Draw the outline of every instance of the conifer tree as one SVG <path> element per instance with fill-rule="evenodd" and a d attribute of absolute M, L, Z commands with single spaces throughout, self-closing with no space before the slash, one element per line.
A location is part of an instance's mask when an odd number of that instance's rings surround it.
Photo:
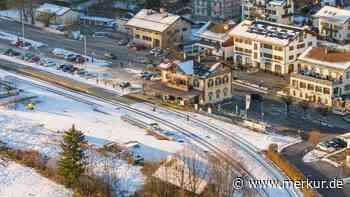
<path fill-rule="evenodd" d="M 64 133 L 63 141 L 61 144 L 62 151 L 61 156 L 59 163 L 58 173 L 65 178 L 66 183 L 68 186 L 72 186 L 78 183 L 80 175 L 84 173 L 86 169 L 86 146 L 87 142 L 84 135 L 81 131 L 76 130 L 74 124 L 71 129 L 70 129 Z"/>

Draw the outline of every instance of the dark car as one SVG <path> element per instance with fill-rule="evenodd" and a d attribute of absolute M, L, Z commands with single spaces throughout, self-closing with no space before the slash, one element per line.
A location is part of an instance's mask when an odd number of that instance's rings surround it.
<path fill-rule="evenodd" d="M 130 86 L 131 86 L 130 82 L 126 81 L 124 81 L 120 83 L 119 86 L 124 89 L 125 88 L 129 87 Z"/>
<path fill-rule="evenodd" d="M 83 56 L 79 55 L 77 55 L 75 59 L 75 63 L 76 62 L 80 64 L 84 63 L 86 60 Z"/>
<path fill-rule="evenodd" d="M 124 46 L 128 44 L 128 40 L 124 39 L 120 40 L 118 42 L 119 47 L 120 46 Z"/>
<path fill-rule="evenodd" d="M 105 57 L 109 59 L 115 60 L 116 59 L 117 59 L 116 55 L 115 55 L 112 53 L 105 53 L 104 56 Z"/>

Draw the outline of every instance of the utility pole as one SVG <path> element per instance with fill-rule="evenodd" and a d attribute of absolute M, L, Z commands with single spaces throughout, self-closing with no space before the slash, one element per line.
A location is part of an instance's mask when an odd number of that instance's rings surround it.
<path fill-rule="evenodd" d="M 87 44 L 86 35 L 83 35 L 84 49 L 84 54 L 86 57 L 87 53 Z"/>

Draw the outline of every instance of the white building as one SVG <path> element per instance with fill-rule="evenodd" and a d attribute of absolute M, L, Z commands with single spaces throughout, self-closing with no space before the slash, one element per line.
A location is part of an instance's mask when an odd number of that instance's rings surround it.
<path fill-rule="evenodd" d="M 236 64 L 248 67 L 255 67 L 265 71 L 271 72 L 282 75 L 293 72 L 296 68 L 295 63 L 297 59 L 308 47 L 316 45 L 316 36 L 311 33 L 306 27 L 303 28 L 285 25 L 264 21 L 253 21 L 245 20 L 238 25 L 230 32 L 230 36 L 234 39 L 234 60 Z"/>
<path fill-rule="evenodd" d="M 218 23 L 210 22 L 210 21 L 200 29 L 197 33 L 197 37 L 199 38 L 198 42 L 195 43 L 193 47 L 198 48 L 195 50 L 200 51 L 206 51 L 211 55 L 213 55 L 221 57 L 226 60 L 232 58 L 234 50 L 233 41 L 229 35 L 229 32 L 233 29 L 234 25 L 235 24 L 225 23 Z"/>
<path fill-rule="evenodd" d="M 36 13 L 35 16 L 37 20 L 46 20 L 45 17 L 49 17 L 49 23 L 55 25 L 59 25 L 68 26 L 73 24 L 79 21 L 79 13 L 75 11 L 74 12 L 71 8 L 55 5 L 56 4 L 45 3 L 36 9 Z"/>
<path fill-rule="evenodd" d="M 332 41 L 336 41 L 343 44 L 347 43 L 350 39 L 350 10 L 347 10 L 329 6 L 325 6 L 314 15 L 313 17 L 315 21 L 314 22 L 318 27 L 319 32 L 320 36 L 327 40 Z"/>
<path fill-rule="evenodd" d="M 245 19 L 258 19 L 270 21 L 285 24 L 293 24 L 294 4 L 293 0 L 258 0 L 254 1 L 250 0 L 243 0 L 242 3 L 242 7 L 241 16 L 242 20 Z"/>
<path fill-rule="evenodd" d="M 332 106 L 335 100 L 340 99 L 342 96 L 350 94 L 350 52 L 344 52 L 332 51 L 328 48 L 310 47 L 298 58 L 298 67 L 297 71 L 291 74 L 290 81 L 290 95 L 297 98 L 324 105 Z"/>
<path fill-rule="evenodd" d="M 142 44 L 149 47 L 155 47 L 166 48 L 178 45 L 191 37 L 191 22 L 183 18 L 178 15 L 171 14 L 162 9 L 158 11 L 147 9 L 142 9 L 131 19 L 127 22 L 125 26 L 131 29 L 133 36 L 133 41 L 136 43 Z"/>

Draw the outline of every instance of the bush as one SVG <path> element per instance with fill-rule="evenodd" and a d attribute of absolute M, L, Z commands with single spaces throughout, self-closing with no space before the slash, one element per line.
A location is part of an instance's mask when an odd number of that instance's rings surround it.
<path fill-rule="evenodd" d="M 295 181 L 306 180 L 306 178 L 302 172 L 293 165 L 288 162 L 283 156 L 278 153 L 277 148 L 277 144 L 271 144 L 268 149 L 267 153 L 267 157 L 275 163 L 292 181 Z M 305 187 L 301 189 L 302 191 L 306 197 L 312 197 L 313 195 L 313 193 L 310 188 Z"/>

